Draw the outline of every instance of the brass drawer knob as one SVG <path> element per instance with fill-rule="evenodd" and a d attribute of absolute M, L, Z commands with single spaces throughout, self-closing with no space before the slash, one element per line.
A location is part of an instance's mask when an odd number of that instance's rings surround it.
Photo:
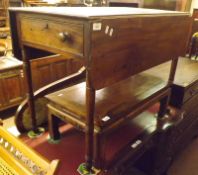
<path fill-rule="evenodd" d="M 72 35 L 67 32 L 60 32 L 58 35 L 60 39 L 60 40 L 64 42 L 65 41 L 71 41 L 72 37 L 70 36 Z"/>

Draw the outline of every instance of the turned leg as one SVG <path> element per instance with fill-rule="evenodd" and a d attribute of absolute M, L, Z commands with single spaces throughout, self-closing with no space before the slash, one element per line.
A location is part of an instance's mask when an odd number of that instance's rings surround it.
<path fill-rule="evenodd" d="M 61 120 L 52 114 L 50 113 L 52 112 L 48 112 L 48 126 L 49 130 L 50 138 L 54 140 L 59 140 L 60 138 L 60 134 L 59 130 L 58 126 L 59 128 L 59 121 Z"/>
<path fill-rule="evenodd" d="M 91 88 L 87 87 L 86 88 L 86 106 L 87 116 L 86 120 L 85 135 L 85 153 L 86 167 L 87 171 L 91 172 L 92 171 L 93 159 L 93 151 L 94 129 L 94 119 L 95 101 L 95 90 Z"/>

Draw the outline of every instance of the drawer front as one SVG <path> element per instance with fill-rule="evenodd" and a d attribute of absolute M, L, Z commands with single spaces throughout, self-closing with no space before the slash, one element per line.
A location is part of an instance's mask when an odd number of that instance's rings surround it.
<path fill-rule="evenodd" d="M 178 136 L 176 141 L 175 139 L 174 148 L 174 153 L 175 155 L 181 151 L 191 142 L 194 137 L 198 135 L 198 122 L 196 119 L 194 122 L 189 125 L 189 126 L 185 128 L 184 132 L 179 136 Z"/>
<path fill-rule="evenodd" d="M 185 101 L 187 102 L 183 104 L 182 109 L 188 113 L 188 115 L 191 115 L 197 111 L 198 111 L 198 107 L 197 109 L 198 103 L 198 92 L 197 94 L 192 96 L 188 101 Z"/>
<path fill-rule="evenodd" d="M 21 17 L 21 37 L 24 42 L 27 42 L 36 46 L 37 45 L 43 47 L 41 48 L 46 47 L 46 49 L 50 51 L 50 50 L 54 51 L 55 50 L 69 53 L 79 55 L 83 55 L 83 24 L 79 24 L 65 21 L 65 20 L 60 21 L 60 20 L 56 21 L 55 18 L 46 19 L 42 19 L 26 17 Z"/>
<path fill-rule="evenodd" d="M 185 102 L 189 100 L 191 99 L 189 98 L 191 98 L 197 94 L 198 94 L 198 80 L 196 83 L 191 86 L 185 91 L 184 100 L 183 101 Z"/>

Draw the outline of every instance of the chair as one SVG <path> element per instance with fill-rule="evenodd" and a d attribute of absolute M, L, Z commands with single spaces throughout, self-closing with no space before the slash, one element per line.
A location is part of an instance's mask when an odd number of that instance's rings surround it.
<path fill-rule="evenodd" d="M 0 174 L 18 175 L 21 174 L 31 175 L 35 174 L 40 175 L 53 175 L 57 174 L 57 172 L 58 160 L 54 160 L 50 162 L 34 151 L 24 144 L 18 139 L 10 134 L 1 126 L 0 127 L 0 156 L 1 154 L 0 161 Z M 2 121 L 0 119 L 0 125 L 2 125 Z"/>

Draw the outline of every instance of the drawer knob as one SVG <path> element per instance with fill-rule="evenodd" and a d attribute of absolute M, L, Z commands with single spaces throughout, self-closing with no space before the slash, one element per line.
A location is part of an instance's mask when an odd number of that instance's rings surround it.
<path fill-rule="evenodd" d="M 71 36 L 68 32 L 60 32 L 58 35 L 60 39 L 60 40 L 64 42 L 65 41 L 71 41 L 72 37 Z"/>

